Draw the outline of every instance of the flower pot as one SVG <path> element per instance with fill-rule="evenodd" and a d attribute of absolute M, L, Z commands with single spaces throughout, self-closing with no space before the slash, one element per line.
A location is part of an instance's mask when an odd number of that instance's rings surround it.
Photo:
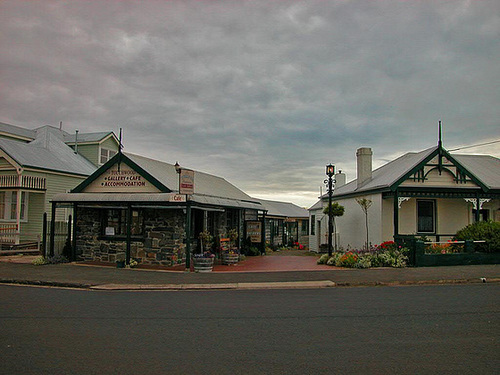
<path fill-rule="evenodd" d="M 223 253 L 221 256 L 221 258 L 222 264 L 229 265 L 233 265 L 239 262 L 239 254 Z"/>
<path fill-rule="evenodd" d="M 213 270 L 214 258 L 213 258 L 194 257 L 196 258 L 193 258 L 193 263 L 194 271 L 203 273 L 204 272 L 210 272 Z"/>

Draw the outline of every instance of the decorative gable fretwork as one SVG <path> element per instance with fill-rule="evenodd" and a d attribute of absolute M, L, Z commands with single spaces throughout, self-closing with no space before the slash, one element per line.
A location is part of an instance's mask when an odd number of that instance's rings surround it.
<path fill-rule="evenodd" d="M 482 198 L 478 199 L 474 198 L 464 198 L 465 201 L 473 204 L 473 206 L 474 210 L 478 210 L 478 203 L 479 205 L 479 210 L 481 210 L 484 203 L 486 203 L 490 201 L 492 199 L 486 198 Z"/>
<path fill-rule="evenodd" d="M 410 175 L 403 185 L 413 185 L 415 182 L 420 183 L 424 183 L 427 185 L 454 185 L 458 184 L 463 185 L 472 185 L 477 186 L 460 165 L 455 164 L 445 156 L 436 155 L 435 157 L 424 165 L 414 173 Z"/>

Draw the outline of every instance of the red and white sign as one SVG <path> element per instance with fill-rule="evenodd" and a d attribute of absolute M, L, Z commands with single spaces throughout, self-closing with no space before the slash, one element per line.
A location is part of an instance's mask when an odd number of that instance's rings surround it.
<path fill-rule="evenodd" d="M 190 195 L 194 194 L 194 171 L 186 169 L 181 169 L 179 176 L 179 193 L 182 194 L 186 195 Z"/>

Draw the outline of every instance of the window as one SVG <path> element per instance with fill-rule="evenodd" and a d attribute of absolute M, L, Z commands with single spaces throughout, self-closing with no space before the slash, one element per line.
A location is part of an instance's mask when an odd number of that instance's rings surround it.
<path fill-rule="evenodd" d="M 301 233 L 302 237 L 304 235 L 308 235 L 308 220 L 302 220 L 301 223 Z"/>
<path fill-rule="evenodd" d="M 103 221 L 102 226 L 103 230 L 102 234 L 105 236 L 114 237 L 112 236 L 121 237 L 125 237 L 127 234 L 127 209 L 108 209 L 103 211 Z M 144 231 L 142 211 L 132 209 L 131 236 L 143 236 Z"/>
<path fill-rule="evenodd" d="M 17 220 L 17 203 L 18 191 L 4 191 L 0 193 L 0 220 L 6 220 L 13 221 Z M 21 196 L 20 219 L 25 221 L 27 218 L 27 206 L 28 194 L 22 191 Z"/>
<path fill-rule="evenodd" d="M 310 233 L 311 235 L 315 235 L 315 215 L 311 215 L 311 224 Z"/>
<path fill-rule="evenodd" d="M 487 209 L 480 209 L 479 212 L 479 220 L 482 221 L 488 221 L 489 219 L 489 210 Z M 473 220 L 476 221 L 476 210 L 473 209 L 472 212 L 473 216 Z"/>
<path fill-rule="evenodd" d="M 417 227 L 418 225 L 417 231 L 420 233 L 435 233 L 435 202 L 431 200 L 418 200 L 417 203 L 417 214 L 418 220 Z"/>
<path fill-rule="evenodd" d="M 100 164 L 104 164 L 112 158 L 117 152 L 115 151 L 103 148 L 101 148 L 100 151 Z"/>

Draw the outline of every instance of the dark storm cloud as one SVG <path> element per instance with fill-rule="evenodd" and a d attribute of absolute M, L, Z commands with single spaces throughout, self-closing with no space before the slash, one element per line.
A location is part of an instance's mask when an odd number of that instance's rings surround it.
<path fill-rule="evenodd" d="M 445 145 L 451 148 L 499 138 L 498 117 L 499 8 L 496 1 L 375 2 L 371 1 L 296 1 L 280 2 L 258 1 L 62 1 L 24 2 L 3 0 L 0 4 L 1 68 L 0 121 L 30 127 L 64 122 L 66 131 L 93 131 L 123 128 L 126 150 L 223 176 L 250 194 L 312 205 L 324 178 L 324 165 L 331 161 L 348 173 L 348 179 L 355 178 L 355 149 L 364 145 L 374 148 L 375 166 L 406 151 L 416 151 L 436 145 L 437 120 L 445 121 Z"/>

